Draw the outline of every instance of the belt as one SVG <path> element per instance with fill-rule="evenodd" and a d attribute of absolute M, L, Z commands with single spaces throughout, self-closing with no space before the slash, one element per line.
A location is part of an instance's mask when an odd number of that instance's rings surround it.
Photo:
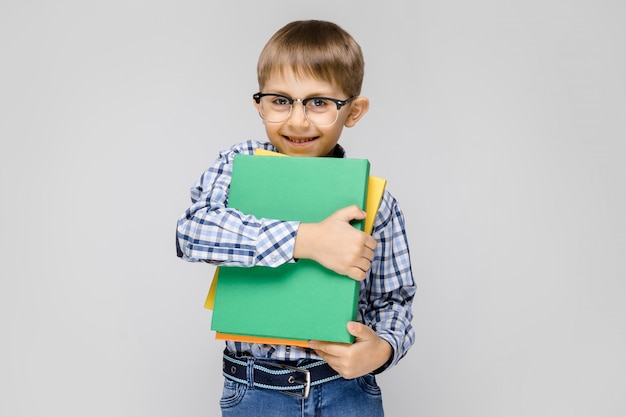
<path fill-rule="evenodd" d="M 254 387 L 279 391 L 285 394 L 301 398 L 307 398 L 311 387 L 340 378 L 342 377 L 323 360 L 309 362 L 296 366 L 299 362 L 284 362 L 278 361 L 272 362 L 260 360 L 252 357 L 236 357 L 225 350 L 223 357 L 223 375 L 229 379 L 249 386 L 251 380 Z M 248 368 L 252 370 L 248 379 Z"/>

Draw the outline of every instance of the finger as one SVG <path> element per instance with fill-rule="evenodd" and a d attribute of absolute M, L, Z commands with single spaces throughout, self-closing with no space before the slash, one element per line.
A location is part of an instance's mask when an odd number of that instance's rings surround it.
<path fill-rule="evenodd" d="M 347 323 L 347 329 L 349 333 L 357 339 L 357 341 L 361 341 L 368 340 L 376 336 L 374 330 L 368 326 L 358 322 L 351 321 Z"/>
<path fill-rule="evenodd" d="M 363 281 L 366 277 L 368 272 L 358 267 L 353 267 L 349 269 L 347 274 L 346 275 L 350 278 L 357 281 Z"/>
<path fill-rule="evenodd" d="M 364 244 L 367 248 L 373 251 L 374 251 L 377 245 L 377 240 L 370 235 L 367 235 L 367 238 Z"/>
<path fill-rule="evenodd" d="M 341 358 L 334 356 L 322 351 L 317 350 L 315 351 L 319 356 L 322 360 L 323 360 L 333 369 L 338 373 L 341 375 L 342 371 Z"/>
<path fill-rule="evenodd" d="M 335 212 L 335 215 L 342 220 L 346 222 L 350 222 L 352 220 L 363 220 L 366 216 L 366 212 L 362 210 L 358 207 L 356 205 L 352 205 L 341 209 Z"/>
<path fill-rule="evenodd" d="M 310 345 L 311 349 L 313 349 L 317 355 L 321 357 L 324 361 L 329 362 L 330 356 L 323 350 L 319 348 L 315 348 L 311 343 Z"/>
<path fill-rule="evenodd" d="M 371 261 L 365 257 L 361 257 L 360 259 L 355 262 L 355 267 L 359 269 L 363 272 L 365 273 L 370 269 L 371 265 Z"/>
<path fill-rule="evenodd" d="M 350 346 L 349 344 L 337 343 L 317 341 L 309 341 L 309 347 L 315 350 L 319 355 L 323 357 L 330 358 L 336 357 L 341 355 L 342 350 L 346 348 L 346 346 Z"/>
<path fill-rule="evenodd" d="M 372 261 L 374 257 L 374 251 L 371 249 L 367 247 L 363 249 L 361 256 L 369 261 Z"/>

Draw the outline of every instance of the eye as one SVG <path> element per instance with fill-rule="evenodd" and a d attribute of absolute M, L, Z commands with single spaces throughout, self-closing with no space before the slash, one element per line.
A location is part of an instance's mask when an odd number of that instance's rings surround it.
<path fill-rule="evenodd" d="M 275 105 L 284 106 L 288 106 L 291 104 L 289 100 L 287 98 L 280 96 L 275 96 L 272 101 L 273 104 Z"/>
<path fill-rule="evenodd" d="M 320 98 L 311 98 L 308 103 L 307 102 L 308 107 L 316 108 L 316 110 L 320 110 L 325 107 L 329 105 L 328 100 L 327 100 Z"/>

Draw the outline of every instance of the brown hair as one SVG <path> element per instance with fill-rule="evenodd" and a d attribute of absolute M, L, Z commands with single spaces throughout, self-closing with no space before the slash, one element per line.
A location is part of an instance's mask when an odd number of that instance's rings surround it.
<path fill-rule="evenodd" d="M 362 52 L 359 45 L 350 34 L 334 23 L 316 20 L 304 20 L 289 23 L 277 31 L 266 44 L 260 55 L 257 68 L 259 88 L 262 92 L 265 83 L 272 74 L 280 74 L 286 69 L 290 69 L 298 76 L 309 76 L 336 84 L 349 96 L 356 96 L 360 94 L 364 73 L 364 61 Z"/>

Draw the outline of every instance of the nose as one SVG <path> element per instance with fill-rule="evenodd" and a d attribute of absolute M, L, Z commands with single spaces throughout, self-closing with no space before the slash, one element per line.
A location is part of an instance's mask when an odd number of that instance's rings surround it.
<path fill-rule="evenodd" d="M 291 107 L 291 112 L 288 118 L 287 122 L 291 125 L 297 125 L 310 124 L 306 116 L 306 112 L 305 107 L 302 102 L 302 99 L 294 99 L 294 102 Z"/>

